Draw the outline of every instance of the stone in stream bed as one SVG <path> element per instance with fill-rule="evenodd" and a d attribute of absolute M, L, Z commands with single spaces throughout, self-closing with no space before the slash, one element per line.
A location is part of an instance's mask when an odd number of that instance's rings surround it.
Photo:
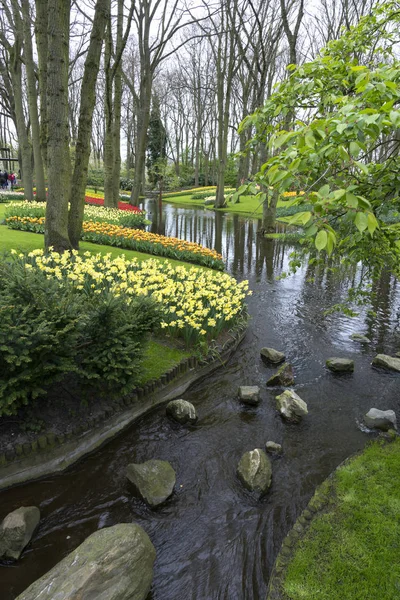
<path fill-rule="evenodd" d="M 251 405 L 255 405 L 259 404 L 260 400 L 260 388 L 257 386 L 240 386 L 238 392 L 239 398 L 243 403 Z"/>
<path fill-rule="evenodd" d="M 333 357 L 326 360 L 326 367 L 333 372 L 338 373 L 346 373 L 354 371 L 354 361 L 350 359 Z"/>
<path fill-rule="evenodd" d="M 289 421 L 294 422 L 299 422 L 302 417 L 308 414 L 307 404 L 292 390 L 285 390 L 284 392 L 275 398 L 278 409 L 282 417 Z"/>
<path fill-rule="evenodd" d="M 275 454 L 281 454 L 282 452 L 282 446 L 279 444 L 272 441 L 267 441 L 266 444 L 266 450 L 268 453 Z"/>
<path fill-rule="evenodd" d="M 166 410 L 166 414 L 172 418 L 176 421 L 182 424 L 194 424 L 197 420 L 197 416 L 195 408 L 191 403 L 182 399 L 178 399 L 172 401 L 167 404 Z"/>
<path fill-rule="evenodd" d="M 263 449 L 255 449 L 244 453 L 237 467 L 237 475 L 244 486 L 250 491 L 258 493 L 261 496 L 268 490 L 271 484 L 272 472 L 271 462 Z"/>
<path fill-rule="evenodd" d="M 153 566 L 156 554 L 154 547 L 145 531 L 139 525 L 132 523 L 125 523 L 102 529 L 92 534 L 80 545 L 49 571 L 25 590 L 16 600 L 94 600 L 145 600 L 150 592 L 153 576 Z"/>
<path fill-rule="evenodd" d="M 392 429 L 397 429 L 397 423 L 395 411 L 391 410 L 383 411 L 375 408 L 371 408 L 365 416 L 364 419 L 366 425 L 370 428 L 376 428 L 385 431 Z"/>
<path fill-rule="evenodd" d="M 293 367 L 288 363 L 284 363 L 273 376 L 269 378 L 267 382 L 267 386 L 281 386 L 286 387 L 294 385 L 294 378 Z"/>
<path fill-rule="evenodd" d="M 379 354 L 372 359 L 372 364 L 375 366 L 381 367 L 386 369 L 395 371 L 400 372 L 400 358 L 391 357 L 391 356 L 383 354 Z"/>
<path fill-rule="evenodd" d="M 150 460 L 146 462 L 137 464 L 129 464 L 126 470 L 126 476 L 133 485 L 135 489 L 143 500 L 153 508 L 161 504 L 171 496 L 173 492 L 176 480 L 176 475 L 174 470 L 168 461 L 154 460 Z"/>
<path fill-rule="evenodd" d="M 350 335 L 350 339 L 357 342 L 364 343 L 370 343 L 370 339 L 366 336 L 364 334 L 358 333 L 354 333 Z"/>
<path fill-rule="evenodd" d="M 264 361 L 269 362 L 274 364 L 278 364 L 284 361 L 285 359 L 285 354 L 272 348 L 266 347 L 265 347 L 260 350 L 261 357 Z"/>
<path fill-rule="evenodd" d="M 0 528 L 0 559 L 7 559 L 18 560 L 26 546 L 27 546 L 39 524 L 40 516 L 40 512 L 38 508 L 33 505 L 28 507 L 21 507 L 8 514 L 1 523 Z"/>

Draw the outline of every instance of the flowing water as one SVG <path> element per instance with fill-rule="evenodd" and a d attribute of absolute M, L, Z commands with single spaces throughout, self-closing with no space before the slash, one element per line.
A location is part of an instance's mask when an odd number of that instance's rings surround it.
<path fill-rule="evenodd" d="M 0 493 L 1 518 L 20 505 L 39 505 L 42 522 L 34 540 L 17 564 L 0 566 L 0 599 L 11 600 L 97 529 L 118 523 L 136 521 L 147 531 L 157 550 L 153 587 L 148 600 L 263 600 L 273 563 L 283 539 L 315 489 L 342 460 L 363 447 L 372 434 L 362 432 L 356 423 L 370 407 L 400 409 L 399 376 L 374 369 L 369 365 L 376 351 L 395 352 L 400 344 L 398 328 L 399 293 L 389 276 L 383 276 L 376 286 L 373 315 L 365 311 L 353 319 L 337 315 L 324 317 L 323 309 L 340 301 L 346 290 L 361 275 L 357 266 L 344 280 L 328 270 L 314 272 L 306 266 L 295 275 L 278 281 L 275 277 L 287 268 L 291 247 L 256 235 L 260 222 L 208 211 L 165 205 L 160 219 L 156 202 L 150 200 L 145 203 L 153 222 L 150 230 L 198 242 L 223 252 L 229 272 L 239 279 L 249 279 L 253 295 L 248 299 L 251 320 L 246 338 L 227 365 L 192 388 L 184 397 L 195 405 L 200 419 L 192 428 L 178 426 L 165 417 L 165 406 L 152 411 L 113 441 L 62 474 Z M 298 425 L 285 424 L 276 413 L 274 402 L 276 391 L 265 388 L 266 379 L 274 372 L 260 361 L 259 350 L 264 345 L 284 350 L 296 373 L 296 391 L 308 403 L 309 415 Z M 177 473 L 176 493 L 165 505 L 152 511 L 130 493 L 124 474 L 126 464 L 154 458 L 170 461 Z M 284 456 L 273 459 L 273 484 L 268 494 L 260 501 L 244 490 L 234 472 L 243 452 L 263 446 L 268 439 L 283 444 Z M 355 373 L 338 377 L 325 370 L 325 360 L 332 355 L 355 359 Z M 258 407 L 245 407 L 237 401 L 237 389 L 240 384 L 260 385 L 263 400 Z M 349 340 L 351 332 L 364 332 L 372 342 L 366 347 Z"/>

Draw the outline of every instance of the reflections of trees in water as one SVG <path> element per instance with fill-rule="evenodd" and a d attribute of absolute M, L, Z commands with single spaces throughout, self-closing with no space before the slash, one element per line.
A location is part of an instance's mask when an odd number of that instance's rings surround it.
<path fill-rule="evenodd" d="M 238 278 L 248 278 L 255 282 L 266 281 L 272 285 L 278 275 L 288 269 L 291 252 L 296 248 L 292 245 L 277 240 L 265 239 L 260 233 L 261 219 L 248 219 L 234 214 L 218 212 L 197 208 L 185 207 L 164 203 L 161 212 L 158 199 L 147 199 L 143 204 L 151 224 L 148 229 L 153 232 L 188 240 L 215 249 L 224 256 L 228 271 Z M 355 288 L 366 275 L 361 264 L 348 265 L 339 269 L 331 269 L 335 265 L 329 262 L 322 264 L 308 264 L 294 277 L 290 279 L 289 286 L 297 288 L 298 294 L 293 311 L 306 309 L 311 321 L 321 326 L 329 326 L 329 319 L 322 325 L 323 308 L 342 303 L 350 288 Z M 383 272 L 372 280 L 372 299 L 369 310 L 361 309 L 359 325 L 375 343 L 377 348 L 383 349 L 389 329 L 397 333 L 400 313 L 398 287 L 394 278 L 387 272 Z"/>

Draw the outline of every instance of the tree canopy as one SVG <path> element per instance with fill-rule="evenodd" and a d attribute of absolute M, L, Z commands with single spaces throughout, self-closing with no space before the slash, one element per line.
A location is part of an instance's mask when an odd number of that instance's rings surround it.
<path fill-rule="evenodd" d="M 390 224 L 390 214 L 399 209 L 400 167 L 400 62 L 398 56 L 400 2 L 392 1 L 378 7 L 338 39 L 327 44 L 315 60 L 299 66 L 290 65 L 288 78 L 278 85 L 263 107 L 245 119 L 241 128 L 253 127 L 255 132 L 249 147 L 267 143 L 268 157 L 255 176 L 252 184 L 240 188 L 238 193 L 256 193 L 266 204 L 275 195 L 291 189 L 303 190 L 304 194 L 299 201 L 312 207 L 289 218 L 288 223 L 304 227 L 305 236 L 313 238 L 317 250 L 329 254 L 335 253 L 345 260 L 362 261 L 371 267 L 389 266 L 395 273 L 399 274 L 400 223 Z"/>

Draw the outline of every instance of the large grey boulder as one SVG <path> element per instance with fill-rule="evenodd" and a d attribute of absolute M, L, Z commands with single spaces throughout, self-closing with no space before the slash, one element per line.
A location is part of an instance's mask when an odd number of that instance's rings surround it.
<path fill-rule="evenodd" d="M 257 386 L 240 386 L 238 392 L 240 400 L 244 403 L 251 405 L 255 405 L 259 404 L 260 400 L 260 388 Z"/>
<path fill-rule="evenodd" d="M 360 333 L 354 333 L 350 335 L 350 339 L 351 339 L 354 341 L 362 343 L 369 343 L 370 341 L 370 339 L 366 336 Z"/>
<path fill-rule="evenodd" d="M 297 422 L 304 416 L 308 414 L 307 404 L 292 390 L 285 390 L 284 392 L 275 398 L 277 406 L 278 411 L 280 412 L 281 416 L 288 420 L 293 422 Z"/>
<path fill-rule="evenodd" d="M 400 372 L 400 358 L 390 357 L 392 356 L 382 354 L 378 354 L 372 361 L 373 365 Z"/>
<path fill-rule="evenodd" d="M 176 475 L 174 470 L 168 461 L 154 460 L 150 460 L 139 464 L 129 464 L 126 470 L 126 476 L 133 485 L 142 499 L 152 507 L 158 506 L 172 495 L 176 481 Z"/>
<path fill-rule="evenodd" d="M 16 600 L 145 600 L 150 590 L 153 576 L 153 565 L 156 555 L 154 547 L 145 531 L 137 524 L 127 523 L 117 525 L 97 531 L 90 536 L 79 546 L 52 569 L 26 589 Z"/>
<path fill-rule="evenodd" d="M 285 354 L 272 348 L 266 347 L 265 347 L 260 350 L 260 352 L 262 359 L 266 361 L 274 364 L 278 364 L 284 361 L 285 359 Z"/>
<path fill-rule="evenodd" d="M 35 531 L 39 524 L 40 516 L 40 512 L 38 508 L 33 506 L 21 507 L 8 514 L 1 523 L 0 528 L 0 559 L 9 559 L 18 560 L 24 549 L 30 541 Z"/>
<path fill-rule="evenodd" d="M 248 490 L 256 492 L 261 495 L 265 493 L 269 488 L 271 484 L 272 473 L 272 469 L 270 461 L 265 452 L 261 448 L 246 452 L 242 457 L 237 468 L 237 474 L 242 483 Z"/>
<path fill-rule="evenodd" d="M 293 367 L 288 363 L 284 363 L 273 376 L 269 378 L 267 382 L 267 386 L 280 386 L 287 387 L 295 384 L 294 379 Z"/>
<path fill-rule="evenodd" d="M 333 372 L 340 373 L 346 373 L 354 371 L 354 361 L 350 359 L 333 357 L 326 360 L 326 367 Z"/>
<path fill-rule="evenodd" d="M 182 424 L 190 423 L 191 424 L 197 422 L 197 416 L 195 408 L 191 403 L 182 399 L 178 399 L 172 401 L 167 404 L 166 411 L 167 415 L 171 417 L 178 422 Z"/>
<path fill-rule="evenodd" d="M 369 428 L 375 428 L 386 431 L 390 429 L 397 429 L 397 423 L 395 411 L 391 410 L 383 411 L 372 407 L 364 417 L 365 423 Z"/>

